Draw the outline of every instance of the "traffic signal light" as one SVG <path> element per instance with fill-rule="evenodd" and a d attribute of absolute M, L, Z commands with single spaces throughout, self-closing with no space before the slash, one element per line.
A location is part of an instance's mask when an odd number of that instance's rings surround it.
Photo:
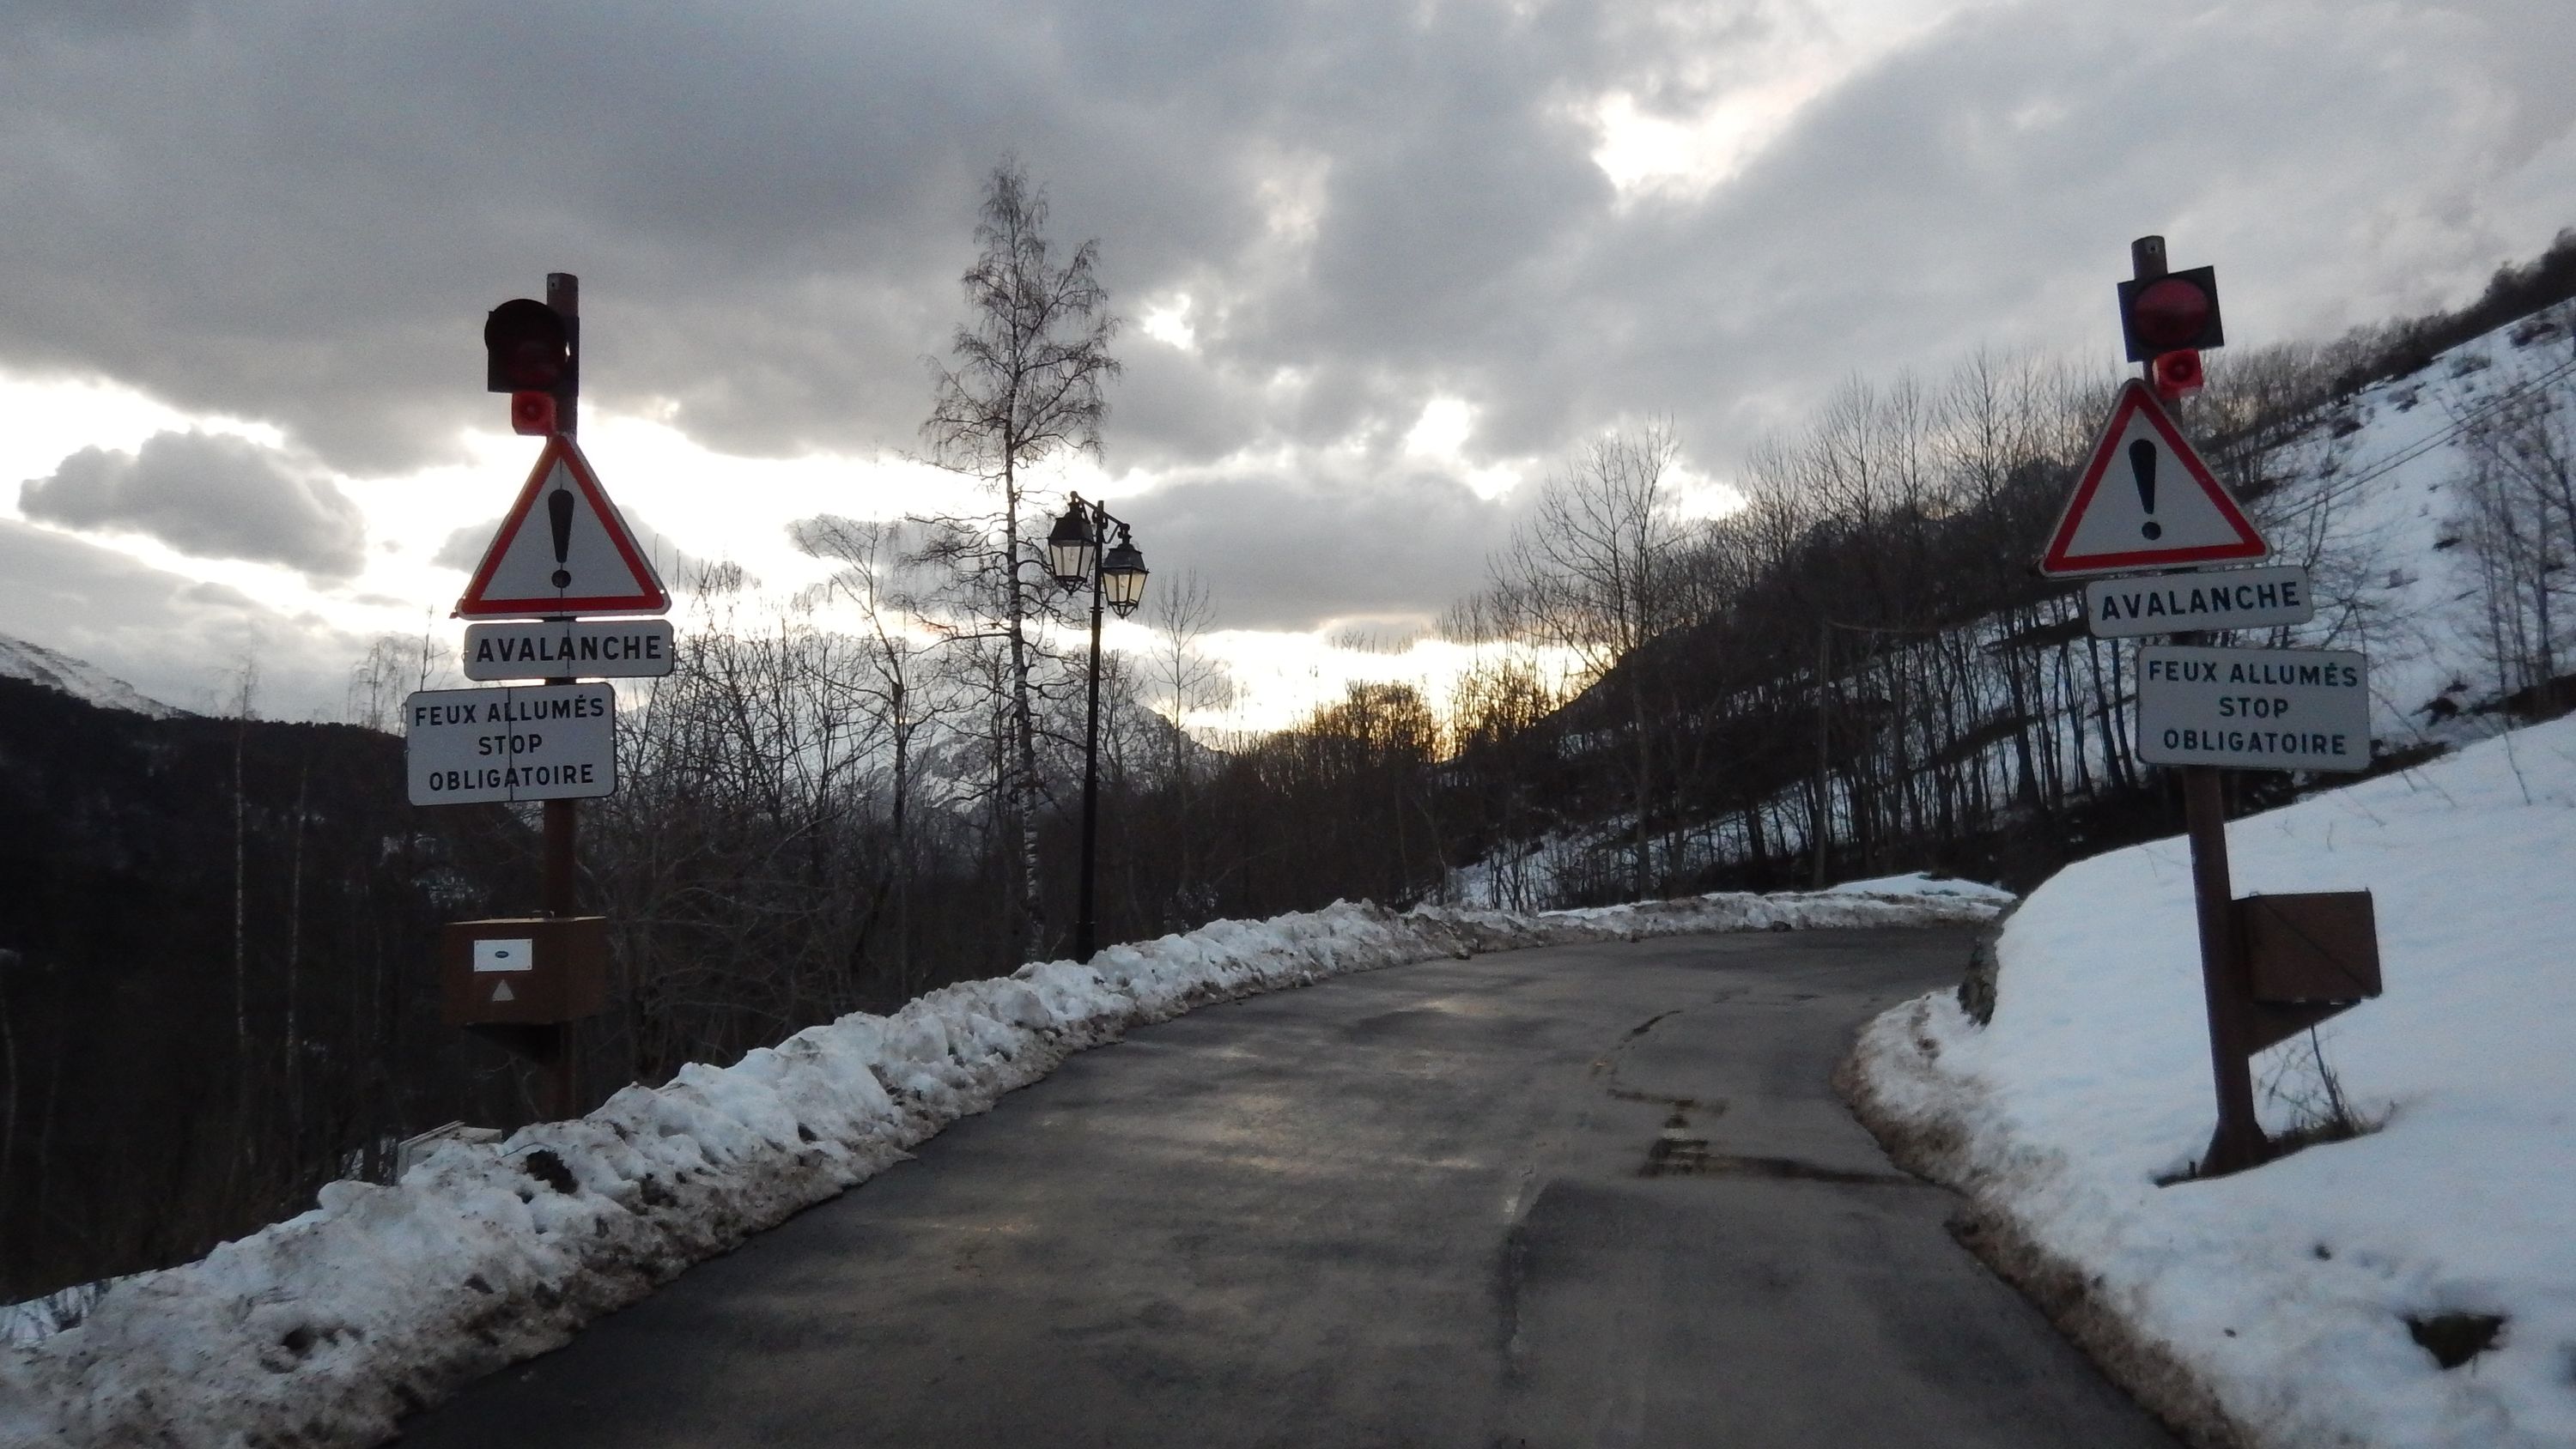
<path fill-rule="evenodd" d="M 537 391 L 519 391 L 511 393 L 510 414 L 513 431 L 522 435 L 549 436 L 558 430 L 558 408 L 554 394 Z"/>
<path fill-rule="evenodd" d="M 2118 283 L 2123 332 L 2129 362 L 2147 362 L 2171 352 L 2204 350 L 2224 345 L 2214 267 L 2201 267 Z"/>
<path fill-rule="evenodd" d="M 511 393 L 511 416 L 514 432 L 542 435 L 555 431 L 561 403 L 578 394 L 578 337 L 568 319 L 545 302 L 522 298 L 505 302 L 489 312 L 483 333 L 487 354 L 487 391 Z"/>
<path fill-rule="evenodd" d="M 2162 401 L 2173 402 L 2200 390 L 2205 383 L 2200 355 L 2197 350 L 2185 349 L 2157 355 L 2150 364 L 2151 384 Z"/>

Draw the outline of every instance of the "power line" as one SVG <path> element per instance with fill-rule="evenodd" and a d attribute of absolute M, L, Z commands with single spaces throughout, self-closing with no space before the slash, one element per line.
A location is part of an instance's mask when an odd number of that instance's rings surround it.
<path fill-rule="evenodd" d="M 2571 360 L 2503 391 L 2469 412 L 2458 417 L 2447 427 L 2375 463 L 2362 471 L 2340 479 L 2331 493 L 2337 495 L 2383 475 L 2451 441 L 2487 415 L 2520 397 L 2576 371 L 2576 360 Z"/>

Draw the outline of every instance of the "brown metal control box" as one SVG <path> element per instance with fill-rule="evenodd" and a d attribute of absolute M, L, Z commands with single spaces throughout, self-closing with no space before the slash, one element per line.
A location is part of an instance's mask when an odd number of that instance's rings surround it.
<path fill-rule="evenodd" d="M 494 1023 L 542 1024 L 569 1022 L 607 1009 L 607 918 L 587 916 L 494 919 L 451 923 L 442 930 L 440 965 L 444 1022 L 454 1026 Z"/>
<path fill-rule="evenodd" d="M 2238 941 L 2244 954 L 2247 997 L 2237 1008 L 2243 1013 L 2244 1050 L 2258 1052 L 2330 1019 L 2355 1004 L 2382 994 L 2372 898 L 2367 891 L 2250 896 L 2232 902 Z"/>
<path fill-rule="evenodd" d="M 2255 895 L 2235 902 L 2253 1000 L 2285 1004 L 2349 1002 L 2378 997 L 2382 987 L 2372 897 L 2365 891 Z"/>

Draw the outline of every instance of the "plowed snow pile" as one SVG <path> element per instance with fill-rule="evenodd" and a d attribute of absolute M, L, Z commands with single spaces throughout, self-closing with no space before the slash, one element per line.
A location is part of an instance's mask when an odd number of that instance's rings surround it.
<path fill-rule="evenodd" d="M 1104 950 L 1090 966 L 1058 961 L 930 993 L 890 1017 L 850 1015 L 722 1068 L 693 1064 L 661 1089 L 628 1088 L 582 1120 L 530 1126 L 500 1144 L 444 1146 L 393 1186 L 335 1182 L 312 1211 L 216 1250 L 198 1263 L 118 1281 L 80 1325 L 0 1352 L 0 1445 L 272 1446 L 371 1443 L 392 1431 L 396 1417 L 487 1371 L 564 1343 L 581 1324 L 633 1301 L 693 1263 L 869 1178 L 944 1126 L 1047 1074 L 1069 1054 L 1203 1004 L 1429 958 L 1528 946 L 1711 931 L 1977 923 L 2010 899 L 1985 887 L 1913 877 L 1804 896 L 1725 895 L 1534 916 L 1427 908 L 1404 914 L 1352 904 L 1263 922 L 1218 922 L 1189 935 Z"/>
<path fill-rule="evenodd" d="M 2576 1446 L 2576 721 L 2561 721 L 2483 743 L 2421 769 L 2326 793 L 2228 828 L 2236 893 L 2373 890 L 2386 991 L 2322 1028 L 2322 1059 L 2376 1133 L 2310 1147 L 2247 1173 L 2159 1187 L 2204 1150 L 2215 1116 L 2186 846 L 2178 838 L 2118 851 L 2072 866 L 2033 893 L 2000 931 L 1994 1018 L 1982 1029 L 1944 992 L 1890 1010 L 1866 1032 L 1849 1080 L 1881 1135 L 1976 1198 L 1989 1225 L 1990 1256 L 2052 1303 L 2148 1401 L 2246 1443 L 2269 1446 Z M 2325 1097 L 2316 1051 L 2303 1036 L 2255 1060 L 2266 1130 L 2278 1134 L 2307 1122 Z M 2502 1317 L 2495 1346 L 2446 1371 L 2409 1328 L 2447 1314 Z"/>

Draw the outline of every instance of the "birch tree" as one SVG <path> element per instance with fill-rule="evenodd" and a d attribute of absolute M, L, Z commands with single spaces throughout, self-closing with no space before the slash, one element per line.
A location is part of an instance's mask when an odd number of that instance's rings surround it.
<path fill-rule="evenodd" d="M 1003 790 L 1016 842 L 1021 948 L 1033 952 L 1044 939 L 1044 917 L 1037 841 L 1038 761 L 1032 682 L 1032 617 L 1051 607 L 1052 585 L 1039 552 L 1041 525 L 1028 518 L 1027 470 L 1064 451 L 1099 453 L 1106 384 L 1121 368 L 1108 349 L 1119 325 L 1096 274 L 1097 241 L 1086 241 L 1059 262 L 1046 236 L 1047 201 L 1015 159 L 1006 157 L 990 174 L 975 235 L 979 255 L 961 279 L 969 314 L 953 335 L 950 363 L 934 363 L 935 406 L 921 429 L 934 463 L 982 479 L 998 497 L 1000 515 L 969 562 L 987 575 L 1007 656 L 1008 762 Z"/>

